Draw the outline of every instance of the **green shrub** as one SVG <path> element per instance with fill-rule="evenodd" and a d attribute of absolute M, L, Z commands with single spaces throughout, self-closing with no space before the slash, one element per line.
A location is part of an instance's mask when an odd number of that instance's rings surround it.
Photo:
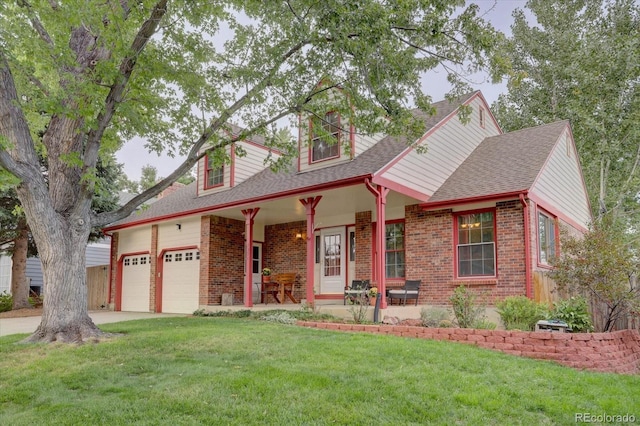
<path fill-rule="evenodd" d="M 551 314 L 552 318 L 566 322 L 573 332 L 590 332 L 594 329 L 588 309 L 586 298 L 578 296 L 580 297 L 573 297 L 559 301 L 554 304 L 554 308 Z"/>
<path fill-rule="evenodd" d="M 450 314 L 448 310 L 444 308 L 438 307 L 434 307 L 432 308 L 422 308 L 420 312 L 422 326 L 427 327 L 442 327 L 442 324 L 446 322 L 450 322 Z"/>
<path fill-rule="evenodd" d="M 453 311 L 459 327 L 464 328 L 473 328 L 473 325 L 478 322 L 484 320 L 485 313 L 485 309 L 484 305 L 477 305 L 476 301 L 479 296 L 462 285 L 454 290 L 454 294 L 449 299 L 453 306 Z"/>
<path fill-rule="evenodd" d="M 4 312 L 11 311 L 12 309 L 12 296 L 9 294 L 5 292 L 1 293 L 0 294 L 0 312 Z"/>
<path fill-rule="evenodd" d="M 506 329 L 509 330 L 518 329 L 516 330 L 530 331 L 534 330 L 537 321 L 545 319 L 549 317 L 549 311 L 546 305 L 537 303 L 525 296 L 513 296 L 505 298 L 503 301 L 496 303 L 497 310 Z"/>
<path fill-rule="evenodd" d="M 483 319 L 476 321 L 472 326 L 472 328 L 476 329 L 495 330 L 497 326 L 496 324 L 485 319 Z"/>

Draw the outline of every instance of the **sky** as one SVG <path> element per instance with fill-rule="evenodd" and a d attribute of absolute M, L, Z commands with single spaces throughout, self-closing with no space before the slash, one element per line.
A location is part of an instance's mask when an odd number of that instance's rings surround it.
<path fill-rule="evenodd" d="M 124 164 L 124 171 L 130 180 L 139 180 L 142 167 L 149 164 L 157 168 L 159 177 L 164 177 L 168 175 L 182 162 L 183 158 L 179 156 L 172 158 L 166 155 L 159 156 L 155 153 L 149 153 L 144 146 L 144 141 L 140 139 L 134 139 L 126 143 L 116 155 L 117 161 Z M 480 10 L 480 15 L 491 22 L 496 29 L 510 35 L 510 27 L 513 22 L 512 12 L 517 8 L 524 9 L 526 0 L 485 0 L 475 0 L 467 2 L 479 4 Z M 481 90 L 489 104 L 493 103 L 501 93 L 506 92 L 506 84 L 492 84 L 486 75 L 480 74 L 473 77 L 469 83 L 475 90 Z M 442 100 L 450 88 L 446 80 L 446 75 L 442 72 L 435 72 L 428 78 L 429 84 L 424 87 L 425 93 L 429 94 L 434 101 Z"/>

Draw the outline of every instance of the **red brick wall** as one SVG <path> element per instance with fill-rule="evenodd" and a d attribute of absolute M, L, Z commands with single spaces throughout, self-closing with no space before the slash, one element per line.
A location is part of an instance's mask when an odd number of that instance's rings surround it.
<path fill-rule="evenodd" d="M 108 303 L 113 305 L 112 310 L 115 305 L 116 287 L 117 276 L 118 256 L 119 232 L 114 232 L 111 236 L 110 258 L 109 293 L 110 297 Z"/>
<path fill-rule="evenodd" d="M 265 226 L 265 242 L 263 245 L 263 267 L 271 268 L 272 274 L 296 272 L 298 275 L 294 289 L 294 299 L 299 300 L 306 297 L 306 242 L 305 238 L 297 239 L 296 234 L 300 233 L 306 236 L 306 221 L 297 221 L 294 222 Z"/>
<path fill-rule="evenodd" d="M 354 279 L 371 279 L 372 275 L 372 261 L 373 241 L 372 236 L 373 232 L 372 225 L 372 216 L 371 211 L 366 211 L 362 212 L 357 212 L 355 216 L 355 242 L 356 252 L 355 256 L 356 266 L 355 275 Z"/>
<path fill-rule="evenodd" d="M 520 201 L 496 203 L 497 266 L 498 270 L 497 278 L 493 279 L 463 280 L 455 279 L 454 262 L 454 223 L 452 210 L 442 210 L 425 212 L 417 205 L 407 206 L 405 210 L 405 221 L 406 279 L 422 279 L 419 304 L 445 305 L 450 304 L 449 299 L 455 288 L 462 284 L 473 287 L 477 291 L 486 291 L 488 298 L 486 302 L 490 304 L 508 296 L 523 295 L 525 291 L 524 221 Z"/>
<path fill-rule="evenodd" d="M 483 348 L 490 349 L 513 355 L 537 359 L 554 361 L 569 367 L 596 371 L 635 374 L 640 374 L 640 333 L 636 330 L 625 330 L 609 333 L 583 333 L 529 332 L 449 328 L 431 328 L 411 326 L 398 326 L 306 322 L 301 321 L 297 323 L 302 326 L 334 330 L 366 332 L 380 334 L 389 334 L 397 336 L 452 341 L 475 345 Z"/>
<path fill-rule="evenodd" d="M 211 255 L 210 256 L 211 232 L 211 216 L 201 216 L 200 246 L 199 280 L 199 305 L 209 305 L 209 285 L 213 278 L 209 275 Z"/>
<path fill-rule="evenodd" d="M 201 241 L 200 278 L 200 304 L 207 305 L 220 305 L 223 293 L 233 293 L 234 304 L 242 304 L 244 293 L 244 239 L 243 235 L 245 223 L 241 221 L 213 216 L 201 218 Z"/>

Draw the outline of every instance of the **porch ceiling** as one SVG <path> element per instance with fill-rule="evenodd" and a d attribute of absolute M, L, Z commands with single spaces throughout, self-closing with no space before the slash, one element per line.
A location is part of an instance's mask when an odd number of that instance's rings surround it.
<path fill-rule="evenodd" d="M 316 217 L 320 218 L 324 216 L 336 216 L 346 214 L 354 214 L 361 211 L 372 211 L 375 215 L 376 203 L 374 195 L 368 191 L 364 185 L 354 185 L 342 188 L 299 194 L 293 196 L 280 198 L 255 204 L 223 210 L 215 211 L 213 215 L 245 221 L 241 209 L 255 208 L 259 206 L 260 210 L 255 219 L 256 223 L 268 225 L 306 220 L 306 209 L 299 200 L 321 195 L 322 199 L 316 207 Z M 387 209 L 402 206 L 420 203 L 422 201 L 391 191 L 387 197 Z"/>

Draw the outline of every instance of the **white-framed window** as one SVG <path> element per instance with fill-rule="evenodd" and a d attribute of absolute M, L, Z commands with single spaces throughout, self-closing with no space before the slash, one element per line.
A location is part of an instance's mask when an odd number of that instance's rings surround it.
<path fill-rule="evenodd" d="M 455 215 L 456 233 L 456 245 L 457 277 L 492 276 L 496 276 L 496 239 L 494 215 L 494 211 L 484 211 L 484 212 L 461 214 Z"/>
<path fill-rule="evenodd" d="M 213 162 L 213 157 L 207 155 L 206 160 L 207 165 L 206 174 L 205 181 L 206 179 L 206 188 L 209 188 L 223 185 L 224 181 L 224 166 L 214 167 Z"/>
<path fill-rule="evenodd" d="M 385 227 L 385 246 L 386 278 L 405 278 L 405 253 L 404 234 L 405 226 L 404 222 L 396 222 L 394 223 L 387 223 Z"/>
<path fill-rule="evenodd" d="M 338 112 L 329 112 L 321 119 L 312 120 L 311 127 L 311 162 L 315 162 L 339 157 L 340 153 L 340 144 L 341 140 L 340 133 L 340 117 Z"/>
<path fill-rule="evenodd" d="M 557 228 L 556 223 L 556 219 L 551 216 L 541 212 L 538 212 L 538 258 L 540 263 L 543 264 L 548 265 L 552 259 L 556 256 Z"/>

